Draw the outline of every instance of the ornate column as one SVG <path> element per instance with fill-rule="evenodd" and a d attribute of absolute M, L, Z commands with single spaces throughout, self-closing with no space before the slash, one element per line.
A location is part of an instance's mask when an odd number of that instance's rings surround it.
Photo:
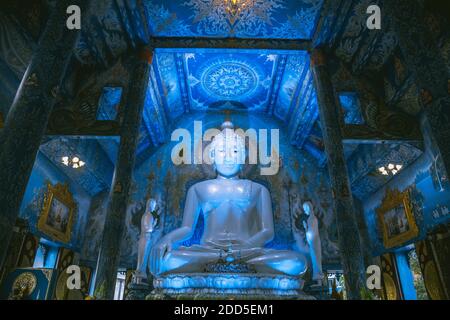
<path fill-rule="evenodd" d="M 78 34 L 77 30 L 69 30 L 66 26 L 67 15 L 66 10 L 68 6 L 74 4 L 78 5 L 83 9 L 87 9 L 87 0 L 60 0 L 55 3 L 37 49 L 34 53 L 4 124 L 0 134 L 0 267 L 3 263 L 16 219 L 19 214 L 20 207 L 35 160 L 38 151 L 47 126 L 48 120 L 53 108 L 60 83 L 66 71 L 67 65 L 77 41 Z"/>
<path fill-rule="evenodd" d="M 118 266 L 120 257 L 120 249 L 124 228 L 130 190 L 132 182 L 139 132 L 148 84 L 153 56 L 152 49 L 146 47 L 140 50 L 132 74 L 129 90 L 128 89 L 126 108 L 121 126 L 120 143 L 118 157 L 115 169 L 111 192 L 106 214 L 106 220 L 103 232 L 103 237 L 97 265 L 95 292 L 95 296 L 100 299 L 113 299 Z"/>
<path fill-rule="evenodd" d="M 346 281 L 346 286 L 349 299 L 360 299 L 361 295 L 360 291 L 363 285 L 363 277 L 364 271 L 359 232 L 357 225 L 353 200 L 347 170 L 346 160 L 344 156 L 342 138 L 338 109 L 332 83 L 327 70 L 325 54 L 319 49 L 314 49 L 311 56 L 311 68 L 314 76 L 315 86 L 317 93 L 320 117 L 325 149 L 328 161 L 327 167 L 329 172 L 334 201 L 334 207 L 338 233 L 340 254 Z"/>
<path fill-rule="evenodd" d="M 447 172 L 447 178 L 450 173 L 450 96 L 449 98 L 450 85 L 449 74 L 447 66 L 432 33 L 429 28 L 429 24 L 425 20 L 425 12 L 422 2 L 407 0 L 397 0 L 395 1 L 384 1 L 384 9 L 392 20 L 399 42 L 400 48 L 408 69 L 413 73 L 420 97 L 423 109 L 422 115 L 423 131 L 431 133 L 431 139 L 439 149 L 441 157 Z"/>

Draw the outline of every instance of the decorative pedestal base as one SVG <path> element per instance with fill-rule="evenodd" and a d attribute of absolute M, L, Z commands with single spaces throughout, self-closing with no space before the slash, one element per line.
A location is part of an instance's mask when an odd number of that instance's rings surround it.
<path fill-rule="evenodd" d="M 257 274 L 240 274 L 206 273 L 200 273 L 198 274 L 174 274 L 158 278 L 154 280 L 154 291 L 145 298 L 149 300 L 170 299 L 195 299 L 204 300 L 227 299 L 254 299 L 258 300 L 289 299 L 314 300 L 314 297 L 306 295 L 301 292 L 304 283 L 303 279 L 281 275 Z"/>

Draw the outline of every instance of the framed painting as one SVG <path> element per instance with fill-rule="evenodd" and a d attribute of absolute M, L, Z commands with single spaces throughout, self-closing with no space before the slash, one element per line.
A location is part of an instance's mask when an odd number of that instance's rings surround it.
<path fill-rule="evenodd" d="M 386 195 L 380 207 L 376 209 L 379 224 L 383 239 L 384 247 L 388 249 L 399 246 L 419 235 L 419 231 L 413 214 L 409 190 L 402 192 L 395 190 L 387 190 Z"/>
<path fill-rule="evenodd" d="M 47 185 L 47 191 L 44 199 L 44 203 L 38 223 L 38 229 L 45 234 L 49 236 L 53 239 L 67 244 L 71 238 L 74 215 L 76 204 L 71 193 L 70 192 L 67 184 L 58 184 L 54 186 L 49 183 Z"/>

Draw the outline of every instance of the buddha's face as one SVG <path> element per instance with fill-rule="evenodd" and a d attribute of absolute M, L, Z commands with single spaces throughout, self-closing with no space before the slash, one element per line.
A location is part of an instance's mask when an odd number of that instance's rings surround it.
<path fill-rule="evenodd" d="M 228 133 L 228 131 L 226 135 L 221 135 L 217 136 L 214 142 L 213 155 L 214 164 L 218 174 L 224 177 L 228 178 L 235 177 L 240 171 L 241 167 L 243 163 L 243 158 L 245 161 L 245 151 L 244 146 L 241 142 L 239 137 L 232 132 Z"/>
<path fill-rule="evenodd" d="M 147 202 L 147 206 L 146 211 L 149 212 L 154 212 L 157 208 L 157 203 L 155 199 L 151 199 Z"/>
<path fill-rule="evenodd" d="M 313 211 L 313 207 L 311 202 L 305 202 L 303 205 L 303 209 L 306 215 L 307 214 L 308 216 L 311 215 L 312 211 Z"/>

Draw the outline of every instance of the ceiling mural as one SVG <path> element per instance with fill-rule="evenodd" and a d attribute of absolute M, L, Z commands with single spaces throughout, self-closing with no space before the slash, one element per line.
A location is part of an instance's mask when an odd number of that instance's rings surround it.
<path fill-rule="evenodd" d="M 170 116 L 173 120 L 185 112 L 185 107 L 181 98 L 181 94 L 178 75 L 175 60 L 175 55 L 172 53 L 158 52 L 155 59 L 154 68 L 159 71 L 157 73 L 160 78 L 161 82 L 161 88 L 162 94 L 165 98 Z"/>
<path fill-rule="evenodd" d="M 165 138 L 167 135 L 166 129 L 167 127 L 167 120 L 165 116 L 165 107 L 160 95 L 159 92 L 160 91 L 154 70 L 152 70 L 149 81 L 143 114 L 143 126 L 150 137 L 149 141 L 150 140 L 153 146 L 158 146 L 165 142 Z"/>
<path fill-rule="evenodd" d="M 155 139 L 155 132 L 167 131 L 167 124 L 174 121 L 187 112 L 193 111 L 199 112 L 223 110 L 264 113 L 272 115 L 286 124 L 291 141 L 297 148 L 302 148 L 318 118 L 318 106 L 309 65 L 309 57 L 307 52 L 288 53 L 281 51 L 217 50 L 195 49 L 188 50 L 174 49 L 157 49 L 153 66 L 154 78 L 149 85 L 153 88 L 149 91 L 145 109 L 152 109 L 153 113 L 144 112 L 144 124 L 149 130 L 142 129 L 141 144 L 144 149 L 149 145 L 158 146 L 164 139 Z M 166 122 L 163 121 L 164 115 L 168 116 Z M 310 148 L 317 148 L 313 144 Z M 143 150 L 139 147 L 139 153 Z"/>
<path fill-rule="evenodd" d="M 160 90 L 166 101 L 169 117 L 174 120 L 188 110 L 199 111 L 229 109 L 272 113 L 280 120 L 285 121 L 290 111 L 296 105 L 292 102 L 302 98 L 299 94 L 306 83 L 305 78 L 309 78 L 309 59 L 306 51 L 288 55 L 281 52 L 266 52 L 239 50 L 193 50 L 186 52 L 165 50 L 159 49 L 157 53 L 154 66 L 160 80 Z"/>
<path fill-rule="evenodd" d="M 296 55 L 288 55 L 282 78 L 280 88 L 276 103 L 275 115 L 281 120 L 285 120 L 292 106 L 293 102 L 299 98 L 295 95 L 301 90 L 297 90 L 299 87 L 304 85 L 304 81 L 309 70 L 309 58 L 306 52 Z"/>
<path fill-rule="evenodd" d="M 267 106 L 268 99 L 270 94 L 278 56 L 269 54 L 241 53 L 218 54 L 214 53 L 187 53 L 185 56 L 186 68 L 188 75 L 188 83 L 191 99 L 192 108 L 198 110 L 204 110 L 210 108 L 216 108 L 228 102 L 234 102 L 235 105 L 243 109 L 254 110 L 264 110 Z"/>
<path fill-rule="evenodd" d="M 246 96 L 251 96 L 252 94 L 257 88 L 259 84 L 259 78 L 252 68 L 239 61 L 225 61 L 227 62 L 217 61 L 217 62 L 208 67 L 202 74 L 202 78 L 200 82 L 204 91 L 211 95 L 226 99 L 236 100 Z"/>
<path fill-rule="evenodd" d="M 318 118 L 318 106 L 317 99 L 312 77 L 312 74 L 308 67 L 299 86 L 301 88 L 294 101 L 294 103 L 289 114 L 293 114 L 289 119 L 289 127 L 291 142 L 300 148 L 302 148 L 306 140 L 310 135 L 313 128 Z"/>
<path fill-rule="evenodd" d="M 162 0 L 148 0 L 144 1 L 150 32 L 153 36 L 209 37 L 271 38 L 300 39 L 309 39 L 312 35 L 324 0 L 304 0 L 294 1 L 272 0 L 247 0 L 247 6 L 237 13 L 230 12 L 227 8 L 227 3 L 222 0 L 175 0 L 170 2 Z"/>
<path fill-rule="evenodd" d="M 111 184 L 114 166 L 107 154 L 100 148 L 98 142 L 102 139 L 67 138 L 59 137 L 51 139 L 41 146 L 40 152 L 51 161 L 62 172 L 74 182 L 81 186 L 88 194 L 92 196 L 108 188 Z M 78 157 L 87 164 L 81 168 L 76 169 L 69 166 L 64 165 L 62 161 L 63 157 Z"/>
<path fill-rule="evenodd" d="M 339 59 L 347 64 L 352 71 L 381 70 L 388 75 L 386 82 L 386 95 L 390 105 L 394 105 L 412 89 L 397 48 L 397 40 L 394 34 L 370 32 L 365 29 L 364 10 L 371 1 L 360 1 L 361 5 L 353 1 L 330 1 L 323 7 L 324 0 L 249 0 L 251 6 L 234 15 L 227 11 L 222 0 L 141 0 L 114 0 L 110 1 L 97 1 L 74 51 L 76 59 L 73 63 L 75 67 L 89 65 L 94 72 L 109 70 L 122 59 L 126 62 L 128 53 L 138 46 L 149 42 L 149 36 L 237 38 L 312 39 L 320 13 L 327 17 L 314 39 L 314 44 L 327 43 Z M 217 50 L 183 49 L 170 51 L 166 49 L 156 52 L 149 84 L 140 133 L 137 160 L 139 166 L 157 147 L 166 142 L 176 119 L 189 112 L 227 109 L 236 109 L 245 112 L 263 112 L 280 120 L 285 125 L 291 144 L 306 150 L 322 163 L 326 160 L 318 117 L 317 100 L 309 67 L 309 58 L 306 52 L 290 52 L 250 50 Z M 0 111 L 6 114 L 44 25 L 27 20 L 26 16 L 14 17 L 2 12 L 0 16 L 0 40 L 8 50 L 0 50 L 0 80 L 5 85 L 0 88 L 0 98 L 7 103 L 0 106 Z M 89 169 L 73 172 L 65 168 L 61 169 L 94 194 L 108 185 L 117 156 L 118 140 L 109 139 L 96 139 L 102 150 L 99 159 L 111 172 L 98 179 Z M 385 183 L 386 177 L 371 176 L 378 164 L 362 165 L 365 147 L 345 145 L 345 151 L 352 170 L 352 181 L 359 196 L 363 196 Z M 98 109 L 97 120 L 106 120 L 115 118 L 122 89 L 117 87 L 106 88 Z M 359 113 L 364 104 L 355 100 L 354 93 L 346 91 L 340 98 L 346 123 L 357 124 L 368 120 Z M 54 141 L 45 146 L 41 152 L 69 151 L 70 147 L 89 161 L 94 145 L 81 149 L 76 141 L 62 142 Z M 370 152 L 377 159 L 386 159 L 398 153 L 404 156 L 406 165 L 417 157 L 415 149 L 406 157 L 404 147 L 398 147 L 400 151 Z M 65 82 L 79 80 L 74 72 Z M 30 27 L 18 29 L 18 22 Z M 45 17 L 46 7 L 40 9 Z M 388 27 L 391 19 L 386 19 Z"/>
<path fill-rule="evenodd" d="M 385 166 L 390 163 L 397 164 L 401 164 L 405 169 L 422 155 L 422 151 L 405 144 L 360 144 L 348 159 L 348 167 L 349 177 L 354 195 L 360 199 L 363 199 L 379 189 L 393 178 L 393 176 L 386 176 L 381 174 L 377 169 L 381 166 Z"/>

